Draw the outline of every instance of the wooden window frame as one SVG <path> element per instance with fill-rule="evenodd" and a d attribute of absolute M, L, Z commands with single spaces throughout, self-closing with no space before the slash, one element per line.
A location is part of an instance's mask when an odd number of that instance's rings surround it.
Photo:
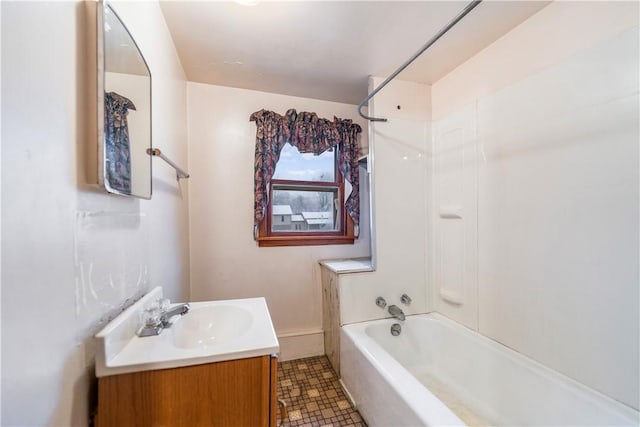
<path fill-rule="evenodd" d="M 353 244 L 355 240 L 354 224 L 345 207 L 344 179 L 338 167 L 337 150 L 334 149 L 334 174 L 335 180 L 330 182 L 322 181 L 303 181 L 276 179 L 272 179 L 269 185 L 269 199 L 264 218 L 259 225 L 257 241 L 260 247 L 303 246 L 328 245 Z M 338 212 L 340 220 L 340 229 L 332 231 L 291 231 L 287 232 L 277 231 L 272 231 L 272 221 L 273 195 L 274 187 L 278 190 L 309 191 L 324 191 L 337 189 L 340 208 Z"/>

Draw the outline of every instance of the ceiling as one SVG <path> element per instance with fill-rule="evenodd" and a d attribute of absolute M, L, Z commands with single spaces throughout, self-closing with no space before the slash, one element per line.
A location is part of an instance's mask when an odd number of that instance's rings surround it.
<path fill-rule="evenodd" d="M 254 6 L 245 6 L 229 1 L 162 1 L 161 5 L 188 80 L 198 82 L 355 104 L 367 96 L 367 77 L 371 75 L 386 77 L 420 48 L 430 38 L 464 8 L 467 2 L 447 1 L 264 1 Z M 549 1 L 484 1 L 399 76 L 403 80 L 432 84 L 479 51 L 547 5 Z"/>

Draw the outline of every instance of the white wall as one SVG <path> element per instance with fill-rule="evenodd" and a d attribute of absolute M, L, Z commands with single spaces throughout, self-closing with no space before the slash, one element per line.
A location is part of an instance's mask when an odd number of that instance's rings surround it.
<path fill-rule="evenodd" d="M 639 201 L 638 166 L 640 131 L 638 3 L 592 2 L 557 2 L 550 5 L 433 85 L 434 137 L 434 188 L 433 220 L 435 240 L 447 241 L 451 247 L 435 256 L 434 268 L 441 271 L 430 284 L 437 310 L 526 355 L 634 408 L 639 408 L 639 239 Z M 452 304 L 441 297 L 441 289 L 459 290 L 464 304 Z M 460 208 L 462 219 L 441 219 L 438 214 L 452 206 Z"/>
<path fill-rule="evenodd" d="M 432 263 L 430 278 L 431 307 L 436 310 L 474 329 L 478 328 L 477 243 L 478 236 L 477 225 L 477 167 L 478 158 L 477 129 L 475 118 L 475 106 L 467 107 L 433 123 L 432 158 L 432 172 L 429 181 L 432 191 L 429 207 L 431 215 L 431 238 L 428 243 L 428 258 Z"/>
<path fill-rule="evenodd" d="M 423 313 L 427 311 L 426 267 L 426 203 L 430 193 L 425 179 L 428 163 L 427 143 L 431 138 L 431 123 L 430 86 L 395 79 L 387 86 L 369 103 L 370 116 L 387 118 L 388 122 L 376 122 L 370 125 L 370 149 L 374 154 L 374 200 L 377 270 L 373 272 L 342 275 L 340 279 L 340 304 L 342 324 L 389 317 L 389 313 L 374 304 L 378 296 L 384 297 L 389 305 L 394 304 L 401 306 L 406 314 Z M 405 292 L 414 300 L 410 306 L 400 305 L 400 296 Z M 370 78 L 370 92 L 382 82 L 382 78 Z"/>
<path fill-rule="evenodd" d="M 256 127 L 254 122 L 249 122 L 250 114 L 263 108 L 283 114 L 291 108 L 301 111 L 314 111 L 321 117 L 333 118 L 333 116 L 352 119 L 363 127 L 366 139 L 366 123 L 357 116 L 356 107 L 352 105 L 232 88 L 208 85 L 189 82 L 188 87 L 189 166 L 193 178 L 190 188 L 191 293 L 194 300 L 224 299 L 262 296 L 266 297 L 272 318 L 281 343 L 283 357 L 299 356 L 322 351 L 322 304 L 319 259 L 360 257 L 369 255 L 369 244 L 365 227 L 361 228 L 361 238 L 353 245 L 259 248 L 253 238 L 253 192 L 255 137 Z M 286 336 L 313 335 L 310 340 L 287 340 Z M 308 348 L 291 348 L 299 345 Z"/>
<path fill-rule="evenodd" d="M 92 335 L 134 297 L 155 285 L 162 285 L 173 300 L 189 297 L 187 192 L 176 183 L 174 172 L 161 163 L 154 163 L 153 200 L 147 201 L 109 195 L 86 187 L 84 154 L 97 137 L 95 128 L 84 126 L 92 121 L 94 83 L 85 77 L 84 71 L 95 68 L 95 60 L 86 53 L 91 24 L 86 18 L 86 5 L 81 2 L 2 2 L 2 411 L 2 425 L 34 426 L 38 425 L 81 426 L 88 423 L 89 392 L 93 368 Z M 129 27 L 145 55 L 153 74 L 154 143 L 177 161 L 186 165 L 186 82 L 158 3 L 116 3 L 114 7 Z"/>

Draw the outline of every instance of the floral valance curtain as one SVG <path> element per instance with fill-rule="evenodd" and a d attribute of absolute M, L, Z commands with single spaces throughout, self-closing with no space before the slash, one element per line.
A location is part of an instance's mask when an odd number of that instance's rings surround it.
<path fill-rule="evenodd" d="M 254 223 L 256 231 L 260 222 L 264 219 L 268 202 L 268 188 L 283 146 L 288 143 L 295 147 L 302 153 L 311 153 L 318 155 L 333 147 L 338 147 L 338 166 L 343 176 L 352 185 L 352 191 L 345 203 L 347 211 L 354 223 L 357 237 L 359 228 L 359 182 L 358 159 L 359 152 L 357 140 L 358 135 L 362 130 L 360 126 L 347 119 L 336 118 L 332 121 L 318 117 L 315 112 L 297 112 L 293 109 L 289 109 L 284 116 L 271 111 L 261 110 L 252 114 L 249 121 L 256 121 L 257 131 L 256 136 L 254 182 Z"/>

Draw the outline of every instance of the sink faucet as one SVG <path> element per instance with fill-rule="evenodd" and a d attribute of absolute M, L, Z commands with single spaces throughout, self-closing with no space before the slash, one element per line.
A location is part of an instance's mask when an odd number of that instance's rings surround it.
<path fill-rule="evenodd" d="M 136 334 L 140 337 L 143 337 L 159 335 L 163 329 L 169 328 L 171 325 L 171 318 L 178 315 L 184 315 L 189 311 L 190 307 L 188 303 L 179 304 L 169 309 L 169 300 L 165 299 L 160 299 L 145 310 L 145 323 Z"/>
<path fill-rule="evenodd" d="M 171 326 L 170 319 L 174 316 L 179 315 L 181 316 L 187 313 L 190 309 L 190 305 L 187 303 L 177 305 L 171 309 L 167 309 L 161 310 L 160 319 L 163 328 L 167 328 Z"/>
<path fill-rule="evenodd" d="M 403 311 L 399 307 L 395 305 L 391 305 L 390 307 L 389 305 L 388 311 L 393 317 L 401 321 L 405 321 L 405 315 Z"/>

